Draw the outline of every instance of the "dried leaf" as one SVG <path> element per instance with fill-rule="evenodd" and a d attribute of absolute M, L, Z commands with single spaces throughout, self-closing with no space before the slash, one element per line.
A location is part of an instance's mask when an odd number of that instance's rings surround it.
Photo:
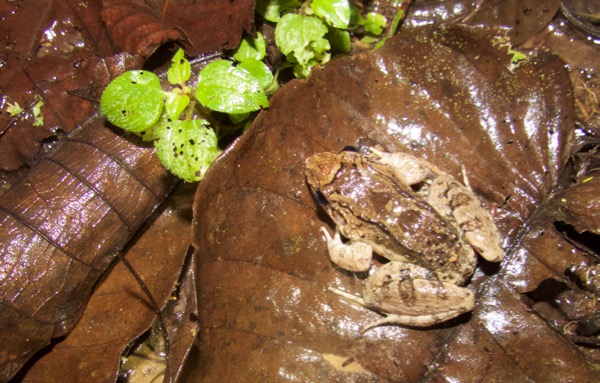
<path fill-rule="evenodd" d="M 124 51 L 136 54 L 146 58 L 152 54 L 159 46 L 168 41 L 184 40 L 184 35 L 181 30 L 163 23 L 157 10 L 144 1 L 128 0 L 104 0 L 103 3 L 102 15 L 113 44 L 118 51 Z"/>
<path fill-rule="evenodd" d="M 333 60 L 324 70 L 316 70 L 307 82 L 290 82 L 273 99 L 269 111 L 261 114 L 249 130 L 208 173 L 195 198 L 194 241 L 199 261 L 200 332 L 199 359 L 186 381 L 316 380 L 389 381 L 506 381 L 595 380 L 594 369 L 581 353 L 548 325 L 520 296 L 548 278 L 562 278 L 566 265 L 583 260 L 582 252 L 553 254 L 537 251 L 536 240 L 540 238 L 533 225 L 549 205 L 545 203 L 556 188 L 564 187 L 561 177 L 570 154 L 573 123 L 572 95 L 566 70 L 557 58 L 542 52 L 511 73 L 506 50 L 492 47 L 493 35 L 476 28 L 451 27 L 401 33 L 373 54 Z M 474 191 L 493 208 L 507 254 L 500 267 L 483 262 L 468 285 L 476 291 L 477 303 L 473 313 L 424 331 L 394 325 L 378 327 L 360 335 L 360 327 L 380 317 L 376 313 L 353 305 L 326 290 L 330 286 L 359 294 L 362 281 L 331 266 L 319 227 L 331 224 L 313 200 L 304 180 L 304 159 L 317 152 L 341 150 L 345 145 L 379 144 L 389 151 L 401 150 L 424 158 L 458 178 L 464 165 Z"/>

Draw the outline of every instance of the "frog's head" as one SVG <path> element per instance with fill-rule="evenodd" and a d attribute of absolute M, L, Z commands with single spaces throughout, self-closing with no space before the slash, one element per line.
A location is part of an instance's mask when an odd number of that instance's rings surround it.
<path fill-rule="evenodd" d="M 309 186 L 314 193 L 322 188 L 323 186 L 328 184 L 332 181 L 340 167 L 340 163 L 335 153 L 325 152 L 323 153 L 319 153 L 312 156 L 307 159 L 305 165 L 306 178 Z"/>

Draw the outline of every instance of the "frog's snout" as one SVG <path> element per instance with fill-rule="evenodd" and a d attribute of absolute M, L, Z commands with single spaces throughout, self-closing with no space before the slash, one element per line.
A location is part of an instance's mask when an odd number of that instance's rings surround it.
<path fill-rule="evenodd" d="M 305 170 L 307 181 L 310 187 L 316 190 L 320 189 L 322 185 L 329 183 L 335 175 L 337 171 L 335 156 L 333 153 L 320 153 L 312 156 L 307 159 L 305 165 Z"/>

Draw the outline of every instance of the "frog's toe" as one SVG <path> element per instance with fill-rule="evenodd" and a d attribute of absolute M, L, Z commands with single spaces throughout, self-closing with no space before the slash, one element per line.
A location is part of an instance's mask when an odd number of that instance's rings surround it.
<path fill-rule="evenodd" d="M 361 328 L 361 332 L 363 333 L 374 327 L 388 324 L 401 325 L 415 327 L 427 327 L 450 320 L 464 313 L 466 311 L 458 309 L 460 310 L 451 310 L 446 312 L 434 314 L 413 316 L 414 315 L 408 315 L 390 314 L 385 317 L 367 324 Z"/>

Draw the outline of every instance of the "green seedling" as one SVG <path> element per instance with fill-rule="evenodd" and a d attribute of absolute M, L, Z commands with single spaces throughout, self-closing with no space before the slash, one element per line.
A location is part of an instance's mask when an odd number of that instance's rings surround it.
<path fill-rule="evenodd" d="M 140 70 L 128 71 L 111 81 L 102 95 L 100 105 L 102 112 L 112 124 L 141 136 L 146 140 L 153 140 L 160 160 L 169 171 L 188 182 L 194 182 L 201 179 L 210 165 L 221 152 L 215 130 L 210 125 L 207 118 L 202 118 L 203 109 L 197 107 L 199 103 L 209 110 L 246 116 L 251 112 L 269 106 L 263 84 L 273 82 L 264 75 L 264 68 L 258 69 L 259 65 L 253 65 L 251 61 L 244 65 L 234 66 L 232 62 L 225 60 L 219 60 L 208 65 L 201 70 L 198 76 L 198 84 L 194 90 L 186 85 L 191 75 L 191 65 L 180 48 L 174 55 L 171 66 L 167 72 L 167 79 L 173 88 L 169 90 L 164 90 L 158 77 L 151 72 Z"/>
<path fill-rule="evenodd" d="M 191 74 L 191 66 L 182 49 L 176 51 L 166 77 L 171 89 L 163 89 L 160 79 L 152 72 L 141 70 L 128 71 L 114 79 L 106 88 L 101 98 L 100 107 L 102 112 L 112 124 L 143 137 L 146 141 L 154 141 L 158 157 L 168 170 L 188 182 L 201 180 L 210 165 L 221 152 L 218 143 L 219 126 L 213 126 L 217 120 L 209 114 L 215 112 L 226 113 L 236 126 L 248 125 L 247 121 L 252 112 L 269 106 L 268 96 L 278 88 L 276 77 L 264 62 L 267 44 L 262 34 L 257 32 L 255 36 L 245 36 L 232 54 L 234 61 L 218 60 L 206 65 L 198 75 L 197 85 L 193 88 L 188 85 Z M 306 78 L 314 66 L 326 64 L 330 60 L 332 50 L 346 53 L 350 51 L 350 29 L 362 26 L 366 32 L 374 36 L 381 34 L 387 22 L 383 16 L 371 12 L 364 18 L 351 5 L 349 0 L 314 0 L 302 4 L 296 0 L 258 0 L 256 10 L 267 20 L 275 23 L 275 41 L 277 46 L 286 57 L 287 63 L 281 67 L 292 67 L 296 78 Z M 22 108 L 16 103 L 8 106 L 7 111 L 13 115 L 23 115 Z M 43 122 L 39 106 L 33 111 L 37 122 Z"/>

